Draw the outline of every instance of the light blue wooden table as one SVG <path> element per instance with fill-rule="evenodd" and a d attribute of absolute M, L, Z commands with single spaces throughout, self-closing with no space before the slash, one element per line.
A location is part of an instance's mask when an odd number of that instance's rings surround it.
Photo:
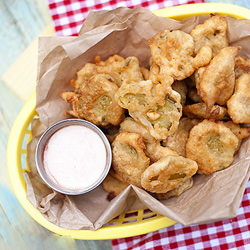
<path fill-rule="evenodd" d="M 21 250 L 30 249 L 81 249 L 112 249 L 111 241 L 86 241 L 74 240 L 67 237 L 61 237 L 52 233 L 45 229 L 37 223 L 26 213 L 17 200 L 11 189 L 8 177 L 6 165 L 6 150 L 9 132 L 16 117 L 24 103 L 17 95 L 13 93 L 9 87 L 0 80 L 0 173 L 0 249 L 8 250 L 9 249 Z M 0 0 L 0 77 L 7 70 L 10 65 L 14 63 L 19 56 L 34 39 L 51 21 L 46 1 L 42 0 Z M 250 0 L 208 0 L 205 2 L 219 2 L 235 4 L 250 8 Z"/>

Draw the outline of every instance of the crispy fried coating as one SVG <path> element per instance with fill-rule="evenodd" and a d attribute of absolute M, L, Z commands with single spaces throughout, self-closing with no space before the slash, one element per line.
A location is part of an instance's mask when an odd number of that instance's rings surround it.
<path fill-rule="evenodd" d="M 165 193 L 174 189 L 178 188 L 186 181 L 194 175 L 197 171 L 198 167 L 196 162 L 190 159 L 179 156 L 173 156 L 171 155 L 163 158 L 149 166 L 144 172 L 141 177 L 141 184 L 143 188 L 151 192 L 156 193 Z"/>
<path fill-rule="evenodd" d="M 142 66 L 143 67 L 140 67 L 142 75 L 143 75 L 143 80 L 149 80 L 149 76 L 150 72 L 148 68 L 147 70 L 147 68 Z"/>
<path fill-rule="evenodd" d="M 183 112 L 187 117 L 192 118 L 203 119 L 208 118 L 216 120 L 221 120 L 228 119 L 227 110 L 226 108 L 218 105 L 214 105 L 211 110 L 209 114 L 207 111 L 207 107 L 206 104 L 201 102 L 202 103 L 197 103 L 189 105 L 183 107 Z"/>
<path fill-rule="evenodd" d="M 231 121 L 226 121 L 228 122 L 223 122 L 223 124 L 227 127 L 236 135 L 239 140 L 245 139 L 246 138 L 250 136 L 250 127 L 242 127 L 238 124 L 236 124 Z"/>
<path fill-rule="evenodd" d="M 195 103 L 199 103 L 203 101 L 202 100 L 199 95 L 198 96 L 197 89 L 195 88 L 190 88 L 189 90 L 188 88 L 188 92 L 187 95 L 190 100 Z"/>
<path fill-rule="evenodd" d="M 162 146 L 159 141 L 155 141 L 157 142 L 147 144 L 146 147 L 146 152 L 145 150 L 146 155 L 150 158 L 151 162 L 152 163 L 156 162 L 161 159 L 167 156 L 171 155 L 178 156 L 178 154 L 173 150 L 169 147 L 165 146 Z"/>
<path fill-rule="evenodd" d="M 129 184 L 123 182 L 114 177 L 109 173 L 102 183 L 102 185 L 103 189 L 109 193 L 108 198 L 110 201 L 110 198 L 113 198 L 119 195 Z"/>
<path fill-rule="evenodd" d="M 193 75 L 194 77 L 195 85 L 198 95 L 199 95 L 200 88 L 200 84 L 204 71 L 205 73 L 206 67 L 201 67 L 195 71 Z"/>
<path fill-rule="evenodd" d="M 196 57 L 193 57 L 194 51 L 194 42 L 192 36 L 182 31 L 178 30 L 171 31 L 166 29 L 164 32 L 157 34 L 149 40 L 149 45 L 151 53 L 151 66 L 150 71 L 155 69 L 154 75 L 160 79 L 161 83 L 166 76 L 170 76 L 177 80 L 182 80 L 192 75 L 195 69 L 202 66 L 207 65 L 211 59 L 212 55 L 212 50 L 208 47 L 200 50 Z M 155 73 L 159 70 L 158 74 Z"/>
<path fill-rule="evenodd" d="M 153 84 L 151 80 L 134 83 L 123 84 L 116 93 L 116 97 L 120 106 L 128 110 L 131 117 L 138 122 L 148 129 L 150 133 L 155 139 L 159 140 L 164 139 L 175 131 L 178 125 L 182 112 L 182 107 L 180 103 L 180 95 L 169 87 L 170 88 L 165 89 L 162 84 Z"/>
<path fill-rule="evenodd" d="M 174 151 L 179 155 L 185 157 L 186 157 L 186 143 L 188 139 L 190 130 L 191 130 L 193 126 L 197 125 L 200 121 L 196 119 L 190 119 L 185 117 L 180 119 L 179 125 L 175 133 L 168 137 L 163 143 L 164 146 L 168 147 Z"/>
<path fill-rule="evenodd" d="M 116 79 L 119 78 L 120 80 L 118 84 L 118 86 L 122 86 L 121 85 L 124 81 L 128 83 L 132 82 L 137 81 L 143 80 L 143 77 L 139 63 L 139 61 L 137 57 L 133 56 L 128 57 L 122 60 L 120 56 L 117 55 L 109 57 L 106 61 L 101 61 L 100 55 L 95 57 L 95 62 L 97 66 L 97 72 L 103 72 L 103 73 L 107 72 L 111 74 L 112 76 L 114 75 Z M 117 57 L 119 57 L 118 61 Z"/>
<path fill-rule="evenodd" d="M 134 120 L 134 119 L 130 117 L 127 117 L 121 122 L 119 132 L 125 132 L 136 133 L 142 136 L 143 140 L 145 144 L 150 143 L 152 143 L 156 141 L 154 137 L 152 137 L 152 136 L 147 128 L 142 125 Z"/>
<path fill-rule="evenodd" d="M 227 23 L 225 17 L 215 15 L 206 20 L 203 24 L 200 24 L 194 27 L 194 28 L 190 33 L 194 40 L 195 46 L 195 53 L 197 53 L 203 46 L 207 46 L 211 47 L 214 56 L 219 53 L 220 50 L 228 46 L 227 31 Z"/>
<path fill-rule="evenodd" d="M 172 89 L 179 93 L 181 97 L 181 102 L 182 106 L 185 104 L 188 90 L 188 88 L 185 82 L 186 81 L 181 80 L 183 81 L 180 81 L 176 80 L 172 85 Z"/>
<path fill-rule="evenodd" d="M 206 104 L 208 113 L 210 112 L 214 104 L 217 103 L 220 105 L 225 105 L 227 101 L 233 93 L 235 82 L 235 72 L 234 74 L 235 57 L 238 51 L 239 47 L 228 47 L 221 49 L 219 53 L 215 56 L 211 62 L 205 69 L 203 73 L 199 82 L 199 86 L 197 87 L 199 95 Z"/>
<path fill-rule="evenodd" d="M 236 124 L 231 121 L 226 121 L 228 122 L 223 122 L 223 124 L 231 130 L 236 136 L 239 140 L 237 151 L 240 149 L 241 144 L 242 140 L 249 137 L 250 135 L 250 127 L 242 127 L 238 124 Z"/>
<path fill-rule="evenodd" d="M 97 125 L 106 126 L 110 124 L 117 125 L 121 122 L 124 117 L 124 111 L 117 103 L 115 98 L 115 94 L 118 89 L 117 85 L 112 81 L 110 81 L 110 76 L 105 74 L 98 74 L 93 76 L 86 82 L 85 86 L 80 93 L 69 92 L 65 92 L 61 93 L 61 97 L 67 102 L 72 104 L 72 110 L 66 112 L 75 117 L 85 119 Z"/>
<path fill-rule="evenodd" d="M 94 63 L 87 63 L 81 70 L 77 72 L 77 79 L 71 81 L 71 85 L 74 87 L 76 92 L 81 92 L 85 87 L 86 81 L 92 76 L 96 74 L 109 74 L 114 82 L 119 86 L 125 81 L 128 83 L 135 81 L 143 80 L 143 76 L 139 65 L 139 61 L 136 57 L 132 56 L 130 57 L 124 58 L 118 55 L 113 55 L 108 58 L 104 61 L 101 60 L 100 56 L 96 56 L 94 59 Z"/>
<path fill-rule="evenodd" d="M 193 185 L 193 179 L 192 177 L 188 179 L 181 185 L 179 187 L 165 193 L 156 193 L 154 196 L 159 200 L 163 200 L 168 199 L 172 197 L 177 197 L 179 196 L 187 190 L 191 188 Z"/>
<path fill-rule="evenodd" d="M 191 159 L 197 162 L 199 168 L 198 173 L 207 175 L 212 173 L 226 168 L 233 162 L 233 158 L 239 144 L 239 140 L 231 130 L 221 123 L 217 123 L 207 120 L 203 120 L 202 122 L 192 128 L 190 132 L 188 140 L 186 146 L 186 156 Z"/>
<path fill-rule="evenodd" d="M 145 154 L 149 157 L 151 162 L 153 162 L 157 161 L 162 158 L 169 155 L 178 155 L 177 153 L 172 150 L 168 147 L 165 147 L 161 145 L 159 141 L 158 141 L 150 134 L 148 129 L 131 118 L 127 117 L 120 125 L 120 132 L 124 132 L 136 133 L 141 135 L 144 141 L 146 147 L 145 152 Z"/>
<path fill-rule="evenodd" d="M 237 56 L 235 59 L 235 78 L 238 79 L 242 74 L 246 73 L 250 73 L 250 59 L 246 57 Z"/>
<path fill-rule="evenodd" d="M 112 144 L 112 151 L 113 155 L 112 164 L 114 170 L 122 182 L 133 184 L 141 188 L 140 180 L 140 176 L 149 165 L 150 159 L 146 156 L 144 151 L 146 147 L 143 141 L 143 138 L 139 134 L 133 133 L 123 132 L 118 134 Z"/>
<path fill-rule="evenodd" d="M 228 112 L 230 116 L 234 123 L 250 123 L 250 73 L 244 73 L 246 74 L 242 74 L 236 81 L 234 94 L 231 97 L 227 102 Z"/>

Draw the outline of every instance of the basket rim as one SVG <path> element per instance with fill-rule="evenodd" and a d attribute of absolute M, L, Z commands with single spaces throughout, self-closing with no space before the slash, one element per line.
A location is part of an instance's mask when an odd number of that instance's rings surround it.
<path fill-rule="evenodd" d="M 157 230 L 175 224 L 176 222 L 164 216 L 159 215 L 150 219 L 144 220 L 139 226 L 135 223 L 128 223 L 124 224 L 117 230 L 119 226 L 113 225 L 108 225 L 94 231 L 88 230 L 73 230 L 60 227 L 48 221 L 30 202 L 26 197 L 26 191 L 21 182 L 19 175 L 20 158 L 18 150 L 22 145 L 23 140 L 23 136 L 21 136 L 25 131 L 28 125 L 36 113 L 35 109 L 36 101 L 36 93 L 35 91 L 19 113 L 12 127 L 9 137 L 7 149 L 7 164 L 9 179 L 15 195 L 22 206 L 29 215 L 42 226 L 51 231 L 60 235 L 70 235 L 73 239 L 90 240 L 103 240 L 128 237 L 147 233 L 152 231 L 152 229 Z M 129 211 L 126 213 L 130 213 L 134 211 Z"/>
<path fill-rule="evenodd" d="M 143 234 L 174 225 L 176 222 L 164 216 L 159 215 L 155 218 L 144 220 L 143 223 L 138 224 L 134 223 L 128 223 L 121 226 L 118 231 L 118 226 L 105 226 L 95 231 L 87 230 L 74 230 L 62 228 L 48 221 L 26 198 L 26 191 L 19 178 L 19 171 L 18 167 L 20 164 L 20 158 L 18 148 L 20 149 L 22 144 L 23 138 L 22 136 L 28 125 L 36 113 L 35 109 L 36 103 L 36 92 L 34 92 L 31 97 L 22 108 L 15 121 L 11 129 L 9 136 L 7 148 L 7 166 L 10 182 L 15 195 L 23 207 L 30 216 L 41 225 L 51 231 L 60 235 L 70 235 L 73 239 L 92 240 L 103 240 L 129 237 Z M 155 15 L 171 18 L 184 18 L 197 15 L 214 13 L 215 12 L 219 14 L 226 15 L 241 19 L 249 19 L 250 15 L 250 10 L 246 9 L 246 8 L 231 4 L 215 3 L 201 3 L 199 4 L 193 4 L 183 5 L 161 9 L 153 12 Z"/>

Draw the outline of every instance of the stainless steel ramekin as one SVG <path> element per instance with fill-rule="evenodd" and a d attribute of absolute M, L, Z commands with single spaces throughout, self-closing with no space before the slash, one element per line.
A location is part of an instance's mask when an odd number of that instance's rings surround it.
<path fill-rule="evenodd" d="M 43 134 L 40 138 L 37 145 L 35 157 L 37 169 L 41 177 L 46 184 L 50 187 L 56 191 L 64 194 L 73 195 L 77 195 L 89 192 L 101 184 L 107 175 L 110 169 L 111 165 L 112 157 L 112 153 L 110 144 L 107 138 L 103 132 L 95 125 L 85 120 L 77 119 L 67 119 L 58 122 L 49 127 Z M 44 167 L 43 160 L 44 151 L 48 141 L 54 133 L 60 129 L 72 125 L 78 125 L 86 127 L 90 129 L 94 132 L 99 135 L 103 142 L 106 150 L 106 164 L 105 169 L 100 177 L 97 181 L 87 188 L 83 190 L 78 191 L 70 190 L 65 190 L 51 179 L 47 174 Z"/>

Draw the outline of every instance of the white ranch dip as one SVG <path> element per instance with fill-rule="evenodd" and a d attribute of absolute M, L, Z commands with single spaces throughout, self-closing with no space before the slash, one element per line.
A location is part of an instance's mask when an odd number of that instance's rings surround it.
<path fill-rule="evenodd" d="M 83 126 L 76 125 L 72 125 L 67 127 L 62 128 L 52 135 L 48 142 L 44 151 L 44 167 L 47 174 L 52 180 L 54 182 L 63 188 L 70 190 L 83 190 L 96 183 L 103 173 L 105 169 L 107 159 L 107 155 L 104 143 L 98 134 L 97 134 L 90 129 Z"/>

